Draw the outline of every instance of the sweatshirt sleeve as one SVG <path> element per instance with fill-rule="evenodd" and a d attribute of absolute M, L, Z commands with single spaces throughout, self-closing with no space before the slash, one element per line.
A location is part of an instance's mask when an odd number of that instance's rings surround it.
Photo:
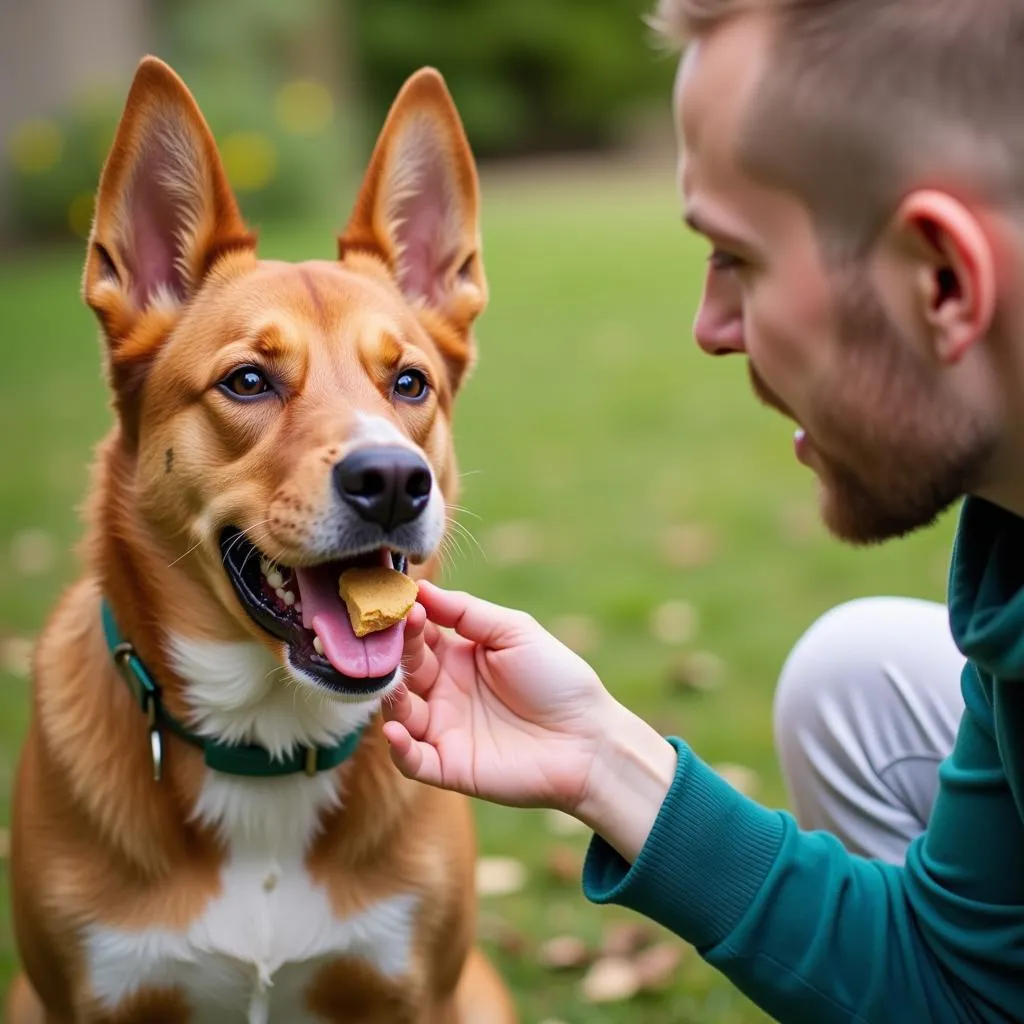
<path fill-rule="evenodd" d="M 928 833 L 912 844 L 903 868 L 850 855 L 836 838 L 822 832 L 802 832 L 788 813 L 768 810 L 734 790 L 678 739 L 670 739 L 678 752 L 677 773 L 648 841 L 632 866 L 596 835 L 590 844 L 583 872 L 584 894 L 594 903 L 616 903 L 646 915 L 684 938 L 756 1004 L 784 1024 L 903 1024 L 908 1022 L 1000 1024 L 1024 1020 L 1024 828 L 1001 764 L 992 727 L 992 705 L 971 666 L 966 667 L 963 687 L 967 705 L 954 751 L 940 770 L 940 788 Z"/>

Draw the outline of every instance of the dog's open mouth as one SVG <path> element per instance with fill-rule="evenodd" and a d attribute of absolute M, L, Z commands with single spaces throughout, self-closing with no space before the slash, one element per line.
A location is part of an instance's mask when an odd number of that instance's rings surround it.
<path fill-rule="evenodd" d="M 339 594 L 338 580 L 344 570 L 357 566 L 388 566 L 405 573 L 408 567 L 405 555 L 384 548 L 349 558 L 306 567 L 290 567 L 269 561 L 236 527 L 223 530 L 220 541 L 223 563 L 243 608 L 261 628 L 289 645 L 289 657 L 293 667 L 340 694 L 367 696 L 387 685 L 393 679 L 403 652 L 404 621 L 362 638 L 355 636 L 346 607 Z"/>

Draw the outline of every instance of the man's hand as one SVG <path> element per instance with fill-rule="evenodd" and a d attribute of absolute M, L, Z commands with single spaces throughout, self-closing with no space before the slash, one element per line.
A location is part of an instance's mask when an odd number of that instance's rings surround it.
<path fill-rule="evenodd" d="M 507 805 L 557 807 L 572 812 L 581 800 L 600 738 L 600 722 L 613 702 L 592 668 L 525 614 L 424 583 L 406 625 L 404 666 L 406 687 L 385 710 L 385 730 L 396 763 L 404 773 L 424 781 Z"/>
<path fill-rule="evenodd" d="M 573 814 L 604 835 L 626 857 L 637 855 L 673 777 L 676 753 L 666 741 L 614 700 L 590 666 L 524 613 L 421 582 L 418 600 L 405 624 L 405 686 L 385 708 L 385 731 L 396 765 L 408 777 L 505 805 L 554 807 Z"/>

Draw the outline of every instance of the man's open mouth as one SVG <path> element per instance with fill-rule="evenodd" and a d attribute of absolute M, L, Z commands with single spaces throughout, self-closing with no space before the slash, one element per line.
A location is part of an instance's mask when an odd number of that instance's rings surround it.
<path fill-rule="evenodd" d="M 223 563 L 239 599 L 249 616 L 265 631 L 288 644 L 289 659 L 293 667 L 338 694 L 367 697 L 386 686 L 395 676 L 403 651 L 404 621 L 361 638 L 356 637 L 338 587 L 340 575 L 348 568 L 385 565 L 406 573 L 407 556 L 384 548 L 347 558 L 307 567 L 291 567 L 271 561 L 234 526 L 223 530 L 220 542 Z"/>

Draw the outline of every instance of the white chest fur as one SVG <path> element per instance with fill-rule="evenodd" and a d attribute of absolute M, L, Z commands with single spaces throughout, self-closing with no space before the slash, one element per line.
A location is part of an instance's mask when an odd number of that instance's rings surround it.
<path fill-rule="evenodd" d="M 312 1021 L 305 1009 L 305 990 L 319 966 L 339 955 L 358 957 L 371 963 L 386 977 L 400 977 L 408 968 L 414 899 L 405 895 L 388 898 L 342 920 L 331 915 L 325 893 L 292 865 L 246 857 L 232 862 L 223 875 L 223 890 L 185 930 L 153 928 L 135 932 L 94 926 L 88 938 L 88 958 L 93 992 L 110 1011 L 136 991 L 150 987 L 175 987 L 185 995 L 197 1024 L 236 1021 L 257 1024 Z"/>
<path fill-rule="evenodd" d="M 141 989 L 172 986 L 184 994 L 192 1010 L 194 1024 L 229 1022 L 306 1024 L 313 1021 L 305 1007 L 305 990 L 318 968 L 338 955 L 365 959 L 386 977 L 400 977 L 408 971 L 416 903 L 414 895 L 401 894 L 371 903 L 344 918 L 334 915 L 326 892 L 309 877 L 303 858 L 323 813 L 339 801 L 336 778 L 329 772 L 310 779 L 302 775 L 265 779 L 243 779 L 210 773 L 194 809 L 194 818 L 220 830 L 228 852 L 219 890 L 185 929 L 174 930 L 159 926 L 131 930 L 95 925 L 86 934 L 86 953 L 92 990 L 109 1011 Z"/>

